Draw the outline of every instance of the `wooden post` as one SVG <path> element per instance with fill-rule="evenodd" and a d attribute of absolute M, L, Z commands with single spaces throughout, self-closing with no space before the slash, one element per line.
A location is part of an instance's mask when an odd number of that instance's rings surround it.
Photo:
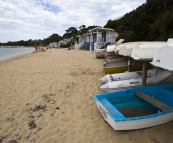
<path fill-rule="evenodd" d="M 128 62 L 128 70 L 130 73 L 131 69 L 131 59 L 129 59 Z"/>
<path fill-rule="evenodd" d="M 109 32 L 109 41 L 111 44 L 110 33 L 110 29 Z"/>
<path fill-rule="evenodd" d="M 147 70 L 148 62 L 143 62 L 142 76 L 142 86 L 146 86 L 147 74 Z"/>

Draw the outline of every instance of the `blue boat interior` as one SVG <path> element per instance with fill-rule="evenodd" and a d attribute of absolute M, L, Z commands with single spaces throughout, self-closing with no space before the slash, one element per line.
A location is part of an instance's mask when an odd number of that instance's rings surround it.
<path fill-rule="evenodd" d="M 113 96 L 106 99 L 120 112 L 127 118 L 131 117 L 144 116 L 148 115 L 157 114 L 160 109 L 151 104 L 137 96 L 133 94 L 129 94 L 128 96 L 121 95 L 119 96 L 115 96 L 117 97 Z"/>
<path fill-rule="evenodd" d="M 98 94 L 93 97 L 96 101 L 100 102 L 106 110 L 105 112 L 111 116 L 111 117 L 116 121 L 137 120 L 146 118 L 150 118 L 166 114 L 172 112 L 172 109 L 166 110 L 162 110 L 146 101 L 139 97 L 134 94 L 134 92 L 142 92 L 167 105 L 173 108 L 173 83 L 168 83 L 166 84 L 160 84 L 134 88 L 130 89 L 113 92 L 101 94 Z"/>

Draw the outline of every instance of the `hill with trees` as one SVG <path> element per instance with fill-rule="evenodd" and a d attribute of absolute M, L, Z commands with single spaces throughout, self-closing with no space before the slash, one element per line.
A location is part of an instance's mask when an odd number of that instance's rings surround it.
<path fill-rule="evenodd" d="M 173 37 L 173 0 L 147 0 L 147 2 L 140 6 L 135 10 L 125 15 L 121 19 L 117 20 L 109 20 L 105 26 L 103 27 L 108 28 L 112 28 L 119 33 L 119 35 L 118 39 L 122 38 L 126 38 L 126 42 L 129 41 L 143 41 L 145 40 L 152 41 L 156 40 L 165 41 L 169 38 Z"/>

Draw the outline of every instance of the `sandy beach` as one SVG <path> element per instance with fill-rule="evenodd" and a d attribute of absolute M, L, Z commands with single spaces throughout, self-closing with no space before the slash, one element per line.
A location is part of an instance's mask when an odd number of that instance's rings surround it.
<path fill-rule="evenodd" d="M 0 62 L 0 139 L 0 143 L 28 143 L 32 142 L 41 143 L 173 143 L 173 121 L 167 123 L 159 126 L 145 129 L 128 131 L 116 131 L 108 124 L 104 121 L 102 116 L 96 106 L 95 102 L 92 97 L 95 93 L 101 93 L 98 88 L 102 85 L 99 80 L 99 79 L 105 75 L 102 68 L 103 59 L 96 59 L 94 52 L 79 50 L 70 50 L 64 49 L 52 49 L 46 52 L 38 53 L 33 53 Z"/>

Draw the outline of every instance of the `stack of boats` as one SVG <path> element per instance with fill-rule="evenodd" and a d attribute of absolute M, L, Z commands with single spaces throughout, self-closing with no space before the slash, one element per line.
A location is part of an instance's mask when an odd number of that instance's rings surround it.
<path fill-rule="evenodd" d="M 123 43 L 116 45 L 112 46 L 113 52 L 107 47 L 107 51 L 114 53 L 114 57 L 110 58 L 106 58 L 106 63 L 103 64 L 103 69 L 106 75 L 99 80 L 104 83 L 100 88 L 100 90 L 107 93 L 97 94 L 93 96 L 97 106 L 103 117 L 115 130 L 128 130 L 144 128 L 150 127 L 162 124 L 167 122 L 173 119 L 173 83 L 163 83 L 170 80 L 167 80 L 173 78 L 173 64 L 170 62 L 173 61 L 173 39 L 168 39 L 168 42 L 135 42 Z"/>

